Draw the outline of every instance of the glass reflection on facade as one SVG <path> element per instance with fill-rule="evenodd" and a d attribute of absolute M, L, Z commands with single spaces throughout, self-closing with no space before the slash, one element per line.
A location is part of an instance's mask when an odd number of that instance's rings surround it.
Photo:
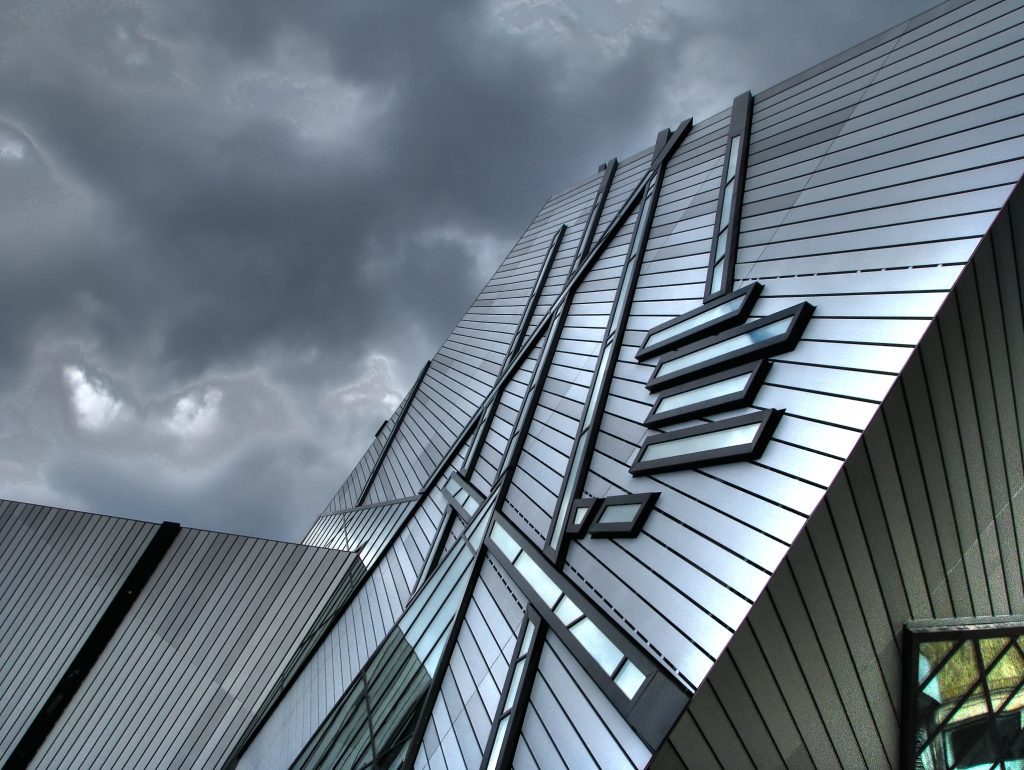
<path fill-rule="evenodd" d="M 996 768 L 1024 770 L 1024 638 L 1024 626 L 985 623 L 908 631 L 908 668 L 905 685 L 912 694 L 905 702 L 910 712 L 904 734 L 905 766 L 927 770 L 966 770 Z"/>

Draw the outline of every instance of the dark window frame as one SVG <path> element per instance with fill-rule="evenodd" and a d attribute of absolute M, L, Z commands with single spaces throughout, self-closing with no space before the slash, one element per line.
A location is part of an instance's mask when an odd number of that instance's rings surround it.
<path fill-rule="evenodd" d="M 588 511 L 580 522 L 576 523 L 574 515 L 567 520 L 566 531 L 566 537 L 580 537 L 586 534 L 589 525 L 593 518 L 595 512 L 603 498 L 591 497 L 593 498 L 578 498 L 572 502 L 571 510 L 573 513 L 582 507 L 586 506 Z"/>
<path fill-rule="evenodd" d="M 701 466 L 708 466 L 730 462 L 756 460 L 761 456 L 785 410 L 771 409 L 760 409 L 755 412 L 669 432 L 654 434 L 645 439 L 637 455 L 637 459 L 628 470 L 633 476 L 646 475 L 672 470 L 683 470 Z M 684 438 L 718 432 L 751 424 L 760 424 L 753 439 L 746 444 L 723 448 L 718 448 L 647 461 L 641 459 L 649 446 Z"/>
<path fill-rule="evenodd" d="M 739 226 L 749 150 L 752 118 L 753 98 L 749 91 L 735 97 L 733 104 L 729 130 L 725 140 L 725 155 L 720 183 L 713 234 L 704 291 L 704 300 L 708 301 L 730 291 L 733 283 L 739 232 Z M 733 175 L 734 189 L 729 216 L 729 224 L 724 234 L 726 238 L 722 284 L 720 290 L 712 291 L 715 257 L 721 235 L 720 230 L 723 212 L 723 200 L 729 174 L 729 160 L 731 141 L 736 137 L 740 138 L 738 150 L 737 165 Z"/>
<path fill-rule="evenodd" d="M 1024 614 L 1003 616 L 912 621 L 905 623 L 902 641 L 902 683 L 900 725 L 900 768 L 914 768 L 917 755 L 916 747 L 917 697 L 921 684 L 918 677 L 918 657 L 921 644 L 926 642 L 965 641 L 986 638 L 1024 636 Z M 944 664 L 946 660 L 942 660 L 925 682 L 930 680 Z M 946 659 L 952 656 L 958 648 L 954 648 Z"/>
<path fill-rule="evenodd" d="M 643 361 L 679 347 L 691 340 L 716 333 L 731 326 L 745 321 L 759 296 L 763 287 L 760 282 L 754 282 L 738 290 L 722 294 L 694 309 L 655 326 L 648 331 L 635 356 L 637 361 Z M 710 321 L 654 344 L 648 344 L 651 337 L 662 331 L 703 314 L 712 309 L 735 300 L 738 297 L 743 297 L 743 302 L 737 310 L 725 316 Z"/>
<path fill-rule="evenodd" d="M 772 362 L 766 359 L 760 359 L 731 369 L 726 369 L 698 379 L 689 381 L 659 393 L 650 412 L 644 421 L 644 425 L 654 428 L 658 428 L 729 409 L 751 407 L 757 393 L 764 382 Z M 658 408 L 664 399 L 746 374 L 750 376 L 744 389 L 736 393 L 703 400 L 686 406 L 659 413 Z"/>
<path fill-rule="evenodd" d="M 659 391 L 688 379 L 699 374 L 704 376 L 757 359 L 779 354 L 792 350 L 799 341 L 815 309 L 810 303 L 802 302 L 765 317 L 733 327 L 724 332 L 696 341 L 661 359 L 655 367 L 647 384 L 648 391 Z M 755 343 L 673 372 L 659 375 L 659 371 L 666 363 L 727 340 L 775 323 L 786 318 L 792 319 L 785 332 L 770 339 Z"/>
<path fill-rule="evenodd" d="M 607 497 L 601 500 L 587 530 L 591 537 L 598 538 L 610 538 L 633 537 L 638 535 L 650 514 L 655 507 L 661 492 L 649 492 Z M 601 520 L 603 512 L 610 506 L 631 504 L 640 503 L 640 507 L 630 522 L 603 523 Z"/>
<path fill-rule="evenodd" d="M 494 770 L 506 770 L 511 767 L 519 742 L 519 738 L 534 680 L 537 674 L 540 655 L 543 649 L 544 637 L 548 625 L 541 615 L 531 606 L 527 605 L 498 701 L 498 708 L 493 718 L 482 756 L 481 762 L 486 762 L 490 756 L 495 742 L 498 725 L 504 716 L 508 714 L 508 723 L 502 739 L 503 743 Z M 512 682 L 512 675 L 521 657 L 526 660 L 514 701 L 506 707 L 506 702 Z M 535 627 L 530 648 L 524 653 L 522 648 L 527 627 L 531 622 Z"/>
<path fill-rule="evenodd" d="M 649 748 L 655 751 L 671 730 L 692 695 L 680 682 L 666 674 L 654 660 L 612 621 L 563 574 L 546 559 L 543 553 L 511 520 L 500 514 L 496 514 L 484 542 L 486 551 L 525 596 L 595 684 Z M 503 528 L 559 588 L 610 641 L 645 675 L 645 680 L 632 698 L 628 698 L 609 674 L 600 667 L 590 653 L 544 602 L 531 585 L 521 577 L 519 571 L 492 540 L 490 531 L 498 521 Z"/>

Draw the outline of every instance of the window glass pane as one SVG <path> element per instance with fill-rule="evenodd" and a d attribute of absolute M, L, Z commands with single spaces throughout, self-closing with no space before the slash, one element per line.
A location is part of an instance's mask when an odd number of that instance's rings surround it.
<path fill-rule="evenodd" d="M 616 675 L 614 679 L 615 684 L 622 690 L 626 697 L 632 699 L 646 678 L 640 669 L 627 659 Z"/>
<path fill-rule="evenodd" d="M 911 735 L 917 768 L 987 768 L 994 765 L 1010 768 L 1024 767 L 1024 737 L 1022 715 L 1024 703 L 1024 656 L 1017 633 L 1007 634 L 996 625 L 989 636 L 974 629 L 957 639 L 921 640 L 918 644 L 918 659 L 914 670 L 907 672 L 913 687 L 915 683 L 918 690 L 913 702 Z"/>
<path fill-rule="evenodd" d="M 456 478 L 453 475 L 446 484 L 445 488 L 449 492 L 455 497 L 461 489 L 461 486 Z"/>
<path fill-rule="evenodd" d="M 659 376 L 676 372 L 743 349 L 765 341 L 783 337 L 792 323 L 792 317 L 786 317 L 772 323 L 727 338 L 677 358 L 664 361 L 657 370 Z"/>
<path fill-rule="evenodd" d="M 491 752 L 486 766 L 486 770 L 495 770 L 502 749 L 504 744 L 504 740 L 508 725 L 509 717 L 505 716 L 499 722 L 497 727 L 494 741 Z"/>
<path fill-rule="evenodd" d="M 743 374 L 662 398 L 657 405 L 655 413 L 661 414 L 690 406 L 714 399 L 741 394 L 746 387 L 753 373 L 748 372 Z"/>
<path fill-rule="evenodd" d="M 688 436 L 649 445 L 641 455 L 641 461 L 652 461 L 712 450 L 730 448 L 750 444 L 754 439 L 761 424 L 758 422 L 703 434 Z"/>
<path fill-rule="evenodd" d="M 563 595 L 555 609 L 555 614 L 564 625 L 568 626 L 580 618 L 583 614 L 575 603 L 567 596 Z"/>
<path fill-rule="evenodd" d="M 587 504 L 576 508 L 574 519 L 574 523 L 578 526 L 583 520 L 586 516 L 590 508 Z"/>
<path fill-rule="evenodd" d="M 723 194 L 721 218 L 719 224 L 719 233 L 724 232 L 729 226 L 732 213 L 732 209 L 734 193 L 734 182 L 730 181 L 725 187 Z"/>
<path fill-rule="evenodd" d="M 533 622 L 528 620 L 526 629 L 523 636 L 520 655 L 525 655 L 532 644 L 536 631 L 536 626 Z"/>
<path fill-rule="evenodd" d="M 728 169 L 727 178 L 730 179 L 734 178 L 738 165 L 738 160 L 741 136 L 737 135 L 731 139 L 729 148 Z"/>
<path fill-rule="evenodd" d="M 503 709 L 507 709 L 511 707 L 519 690 L 520 682 L 524 672 L 526 663 L 525 659 L 520 659 L 516 664 L 511 676 L 510 685 L 505 703 L 503 705 Z"/>
<path fill-rule="evenodd" d="M 553 607 L 563 592 L 547 575 L 527 553 L 521 552 L 515 562 L 515 566 L 518 570 L 549 608 Z"/>
<path fill-rule="evenodd" d="M 606 505 L 602 510 L 599 519 L 600 523 L 609 524 L 629 523 L 634 520 L 641 507 L 641 503 L 627 503 L 625 504 L 618 504 Z"/>
<path fill-rule="evenodd" d="M 712 275 L 711 290 L 713 292 L 721 291 L 724 278 L 724 262 L 720 261 L 716 261 Z M 719 239 L 720 248 L 724 250 L 724 239 Z"/>
<path fill-rule="evenodd" d="M 647 342 L 648 346 L 654 345 L 675 336 L 683 334 L 697 327 L 736 312 L 744 300 L 744 296 L 738 296 L 732 300 L 713 307 L 704 312 L 679 322 L 651 335 Z"/>
<path fill-rule="evenodd" d="M 571 632 L 583 646 L 592 656 L 600 667 L 610 676 L 623 658 L 623 654 L 589 618 L 585 618 L 570 629 Z"/>
<path fill-rule="evenodd" d="M 495 524 L 491 534 L 491 538 L 494 543 L 504 554 L 509 560 L 514 562 L 521 549 L 514 539 L 505 531 L 501 525 Z"/>

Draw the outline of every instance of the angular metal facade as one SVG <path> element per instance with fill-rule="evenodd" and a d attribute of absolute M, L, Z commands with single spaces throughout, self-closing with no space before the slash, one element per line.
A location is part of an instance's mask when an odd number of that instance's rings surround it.
<path fill-rule="evenodd" d="M 593 176 L 549 199 L 299 546 L 193 531 L 177 533 L 111 629 L 108 617 L 157 526 L 10 504 L 3 509 L 4 638 L 9 638 L 0 755 L 11 766 L 538 768 L 881 767 L 900 765 L 905 670 L 903 627 L 908 621 L 1024 614 L 1024 249 L 1024 0 L 955 0 L 762 93 L 741 95 L 721 114 L 660 133 L 652 149 L 603 164 Z M 68 679 L 72 657 L 100 648 L 86 675 Z M 14 747 L 35 729 L 44 738 L 19 766 Z M 67 700 L 57 718 L 46 718 L 48 696 Z"/>

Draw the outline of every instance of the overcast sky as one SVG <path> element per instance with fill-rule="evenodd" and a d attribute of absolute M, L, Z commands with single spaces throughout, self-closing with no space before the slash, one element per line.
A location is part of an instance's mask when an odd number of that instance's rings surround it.
<path fill-rule="evenodd" d="M 277 0 L 0 0 L 0 497 L 285 539 L 298 539 L 336 490 L 386 417 L 547 197 L 585 176 L 611 155 L 625 156 L 650 144 L 660 128 L 723 110 L 741 90 L 758 91 L 932 5 L 931 0 L 494 0 L 319 0 L 290 3 Z"/>

